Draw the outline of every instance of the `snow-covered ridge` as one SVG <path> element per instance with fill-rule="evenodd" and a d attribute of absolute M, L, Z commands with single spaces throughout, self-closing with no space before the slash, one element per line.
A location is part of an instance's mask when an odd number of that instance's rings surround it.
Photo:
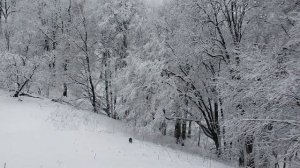
<path fill-rule="evenodd" d="M 229 167 L 220 163 L 189 154 L 181 152 L 147 142 L 139 141 L 134 139 L 132 144 L 127 143 L 129 136 L 121 130 L 125 128 L 122 123 L 110 119 L 103 116 L 84 111 L 77 110 L 71 107 L 52 102 L 47 99 L 38 99 L 23 97 L 20 99 L 10 97 L 8 93 L 0 90 L 0 167 L 13 168 L 54 168 L 58 167 L 71 168 L 97 167 L 110 168 L 195 168 L 224 168 Z"/>

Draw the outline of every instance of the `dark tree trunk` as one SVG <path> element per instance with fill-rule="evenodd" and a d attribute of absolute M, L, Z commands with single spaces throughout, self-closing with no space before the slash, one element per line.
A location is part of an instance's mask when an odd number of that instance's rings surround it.
<path fill-rule="evenodd" d="M 64 91 L 63 89 L 63 96 L 66 97 L 68 96 L 68 87 L 66 82 L 64 82 L 63 87 Z M 65 61 L 64 65 L 63 63 L 64 73 L 67 73 L 67 64 L 68 60 L 65 60 Z"/>
<path fill-rule="evenodd" d="M 160 129 L 163 135 L 166 135 L 167 129 L 167 127 L 166 118 L 164 118 L 164 120 L 163 121 Z M 163 109 L 164 116 L 165 117 L 165 113 L 166 113 L 165 109 Z"/>
<path fill-rule="evenodd" d="M 89 91 L 91 96 L 90 99 L 93 109 L 93 112 L 98 113 L 96 101 L 96 93 L 92 77 L 89 57 L 90 56 L 86 55 L 87 66 L 88 76 L 88 81 L 90 89 L 91 90 L 87 90 Z"/>
<path fill-rule="evenodd" d="M 64 90 L 63 91 L 63 96 L 66 97 L 68 96 L 68 88 L 66 83 L 64 83 L 63 86 Z"/>
<path fill-rule="evenodd" d="M 39 66 L 34 66 L 33 70 L 29 77 L 30 78 L 27 78 L 21 86 L 21 84 L 17 84 L 20 86 L 17 90 L 13 96 L 14 97 L 19 97 L 19 95 L 27 84 L 29 83 L 27 82 L 31 82 L 30 81 L 35 73 L 35 72 L 38 67 Z"/>
<path fill-rule="evenodd" d="M 201 137 L 201 127 L 199 125 L 199 129 L 198 133 L 199 131 L 198 138 L 198 144 L 197 142 L 198 147 L 200 147 Z"/>
<path fill-rule="evenodd" d="M 167 127 L 166 121 L 164 118 L 164 120 L 161 127 L 161 131 L 163 135 L 166 135 Z"/>
<path fill-rule="evenodd" d="M 182 125 L 181 136 L 182 140 L 185 140 L 186 138 L 186 121 L 182 121 Z"/>
<path fill-rule="evenodd" d="M 113 93 L 112 84 L 111 79 L 112 77 L 111 76 L 111 72 L 109 69 L 109 80 L 110 78 L 109 83 L 110 93 L 109 91 L 110 99 L 110 113 L 112 114 L 112 118 L 115 119 L 117 118 L 117 116 L 114 110 L 114 106 Z"/>
<path fill-rule="evenodd" d="M 179 144 L 180 143 L 181 133 L 181 121 L 178 119 L 177 118 L 175 125 L 175 131 L 174 135 L 176 139 L 176 144 Z"/>
<path fill-rule="evenodd" d="M 239 160 L 238 159 L 239 165 L 240 167 L 244 167 L 244 161 L 245 163 L 244 158 L 244 153 L 241 149 L 240 153 Z"/>
<path fill-rule="evenodd" d="M 243 143 L 243 147 L 240 151 L 239 162 L 239 166 L 245 166 L 251 168 L 255 168 L 254 157 L 254 149 L 253 145 L 254 141 L 254 137 L 250 135 L 251 136 L 246 136 L 245 139 L 239 141 Z"/>
<path fill-rule="evenodd" d="M 192 128 L 191 130 L 192 121 L 189 121 L 188 130 L 188 132 L 187 137 L 190 138 L 191 138 L 191 132 Z"/>
<path fill-rule="evenodd" d="M 254 147 L 253 149 L 254 137 L 252 136 L 247 136 L 245 142 L 245 147 L 246 157 L 245 155 L 246 166 L 250 168 L 255 168 L 254 159 L 254 150 L 253 152 Z"/>
<path fill-rule="evenodd" d="M 213 140 L 215 145 L 216 151 L 216 153 L 219 157 L 221 153 L 220 149 L 220 145 L 219 138 L 217 134 L 214 134 L 212 137 Z"/>
<path fill-rule="evenodd" d="M 283 168 L 286 168 L 286 158 L 285 156 L 284 161 Z"/>
<path fill-rule="evenodd" d="M 107 115 L 108 113 L 108 116 L 112 117 L 110 112 L 111 110 L 110 111 L 110 106 L 109 91 L 109 82 L 106 78 L 105 85 L 105 91 L 106 105 L 106 110 L 105 108 Z"/>
<path fill-rule="evenodd" d="M 112 118 L 113 118 L 113 114 L 111 113 L 112 109 L 111 104 L 112 103 L 111 100 L 110 95 L 111 97 L 111 90 L 110 92 L 111 87 L 109 86 L 111 86 L 110 81 L 110 72 L 108 60 L 109 58 L 109 51 L 105 51 L 103 54 L 103 60 L 104 58 L 103 62 L 105 67 L 105 94 L 106 106 L 105 110 L 108 116 Z"/>
<path fill-rule="evenodd" d="M 29 79 L 28 79 L 21 85 L 22 86 L 18 88 L 18 89 L 13 96 L 14 97 L 19 97 L 19 95 L 23 89 L 29 81 Z"/>
<path fill-rule="evenodd" d="M 90 98 L 91 103 L 93 108 L 93 111 L 96 113 L 98 113 L 97 107 L 96 92 L 92 77 L 92 72 L 90 58 L 89 54 L 88 41 L 88 34 L 86 18 L 84 16 L 82 22 L 84 29 L 84 35 L 81 35 L 82 40 L 83 44 L 82 50 L 85 52 L 85 56 L 87 67 L 88 79 L 89 87 L 87 87 L 91 90 L 88 90 L 89 93 L 91 97 Z"/>
<path fill-rule="evenodd" d="M 96 105 L 96 96 L 95 89 L 93 84 L 91 74 L 89 77 L 90 86 L 91 86 L 92 97 L 92 101 L 93 111 L 96 113 L 98 113 Z"/>

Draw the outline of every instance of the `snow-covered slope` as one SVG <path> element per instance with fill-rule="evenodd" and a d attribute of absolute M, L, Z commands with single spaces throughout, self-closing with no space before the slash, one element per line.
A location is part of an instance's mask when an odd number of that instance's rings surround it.
<path fill-rule="evenodd" d="M 134 140 L 133 144 L 128 143 L 129 136 L 122 132 L 125 126 L 121 123 L 102 116 L 83 111 L 75 110 L 74 108 L 52 102 L 46 99 L 21 98 L 23 101 L 10 97 L 7 92 L 0 91 L 0 168 L 4 167 L 9 168 L 57 168 L 61 167 L 66 168 L 225 168 L 229 167 L 220 163 L 157 145 L 142 141 Z"/>

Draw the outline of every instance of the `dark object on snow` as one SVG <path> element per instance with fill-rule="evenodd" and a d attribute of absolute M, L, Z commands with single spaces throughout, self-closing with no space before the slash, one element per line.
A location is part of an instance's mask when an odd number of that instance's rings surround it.
<path fill-rule="evenodd" d="M 129 138 L 129 143 L 132 143 L 132 138 Z"/>
<path fill-rule="evenodd" d="M 181 146 L 185 146 L 183 142 L 182 142 Z"/>
<path fill-rule="evenodd" d="M 23 93 L 19 93 L 19 96 L 24 96 L 32 98 L 42 99 L 42 98 L 34 96 L 29 94 Z"/>

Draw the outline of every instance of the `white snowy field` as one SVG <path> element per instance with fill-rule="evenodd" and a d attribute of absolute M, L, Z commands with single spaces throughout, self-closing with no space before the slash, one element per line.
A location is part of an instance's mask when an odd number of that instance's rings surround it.
<path fill-rule="evenodd" d="M 0 168 L 68 168 L 230 168 L 221 163 L 164 147 L 150 143 L 136 140 L 131 144 L 128 143 L 129 136 L 119 130 L 124 130 L 123 124 L 100 115 L 96 115 L 89 112 L 77 110 L 71 107 L 57 103 L 54 103 L 47 99 L 21 98 L 23 101 L 10 97 L 8 93 L 0 90 Z"/>

